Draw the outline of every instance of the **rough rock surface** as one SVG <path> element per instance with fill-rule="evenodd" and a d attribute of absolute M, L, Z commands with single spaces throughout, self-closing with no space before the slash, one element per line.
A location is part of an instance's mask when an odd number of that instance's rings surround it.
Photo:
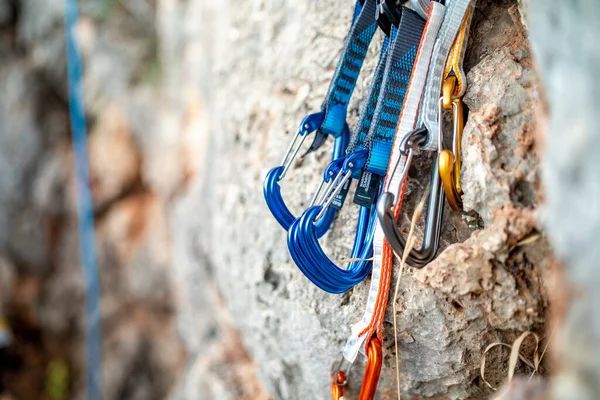
<path fill-rule="evenodd" d="M 234 325 L 226 321 L 226 310 L 216 301 L 195 315 L 224 316 L 204 326 L 205 332 L 177 325 L 176 314 L 180 303 L 175 264 L 177 248 L 170 238 L 183 227 L 172 225 L 170 211 L 174 197 L 186 188 L 186 183 L 198 170 L 201 147 L 193 133 L 202 125 L 202 108 L 191 90 L 181 97 L 178 84 L 171 79 L 177 71 L 166 60 L 177 44 L 167 27 L 156 22 L 161 17 L 173 25 L 179 19 L 167 12 L 169 1 L 162 1 L 160 5 L 142 0 L 119 2 L 80 1 L 82 15 L 78 31 L 84 62 L 84 85 L 88 119 L 90 163 L 102 297 L 101 301 L 103 346 L 102 390 L 104 399 L 165 399 L 172 391 L 179 374 L 188 370 L 185 337 L 198 340 L 193 359 L 202 377 L 186 398 L 198 398 L 197 393 L 207 393 L 207 398 L 259 398 L 264 393 Z M 0 86 L 4 89 L 0 101 L 0 321 L 7 321 L 15 339 L 10 347 L 0 349 L 0 397 L 4 399 L 84 399 L 83 302 L 84 292 L 77 235 L 74 175 L 67 110 L 63 2 L 23 1 L 4 1 L 0 5 Z M 209 390 L 215 383 L 228 390 L 214 393 Z M 191 268 L 198 264 L 193 258 L 184 260 Z M 55 371 L 64 371 L 59 381 Z"/>
<path fill-rule="evenodd" d="M 336 1 L 274 1 L 132 0 L 116 2 L 83 0 L 79 32 L 85 64 L 85 90 L 90 132 L 90 156 L 102 286 L 103 386 L 106 399 L 268 399 L 328 399 L 329 373 L 338 360 L 350 326 L 362 314 L 369 279 L 344 295 L 329 295 L 312 286 L 294 266 L 286 250 L 285 235 L 266 209 L 261 190 L 263 176 L 278 163 L 302 116 L 320 108 L 346 33 L 353 7 Z M 532 124 L 536 84 L 516 1 L 496 0 L 478 4 L 466 66 L 471 84 L 464 101 L 471 111 L 464 138 L 463 185 L 468 216 L 446 210 L 442 246 L 444 253 L 424 271 L 407 271 L 401 281 L 398 320 L 403 393 L 414 398 L 488 398 L 491 394 L 478 377 L 482 350 L 493 341 L 510 342 L 525 330 L 543 331 L 547 301 L 545 283 L 548 249 L 545 239 L 531 240 L 537 232 L 537 173 Z M 82 312 L 83 280 L 80 274 L 66 99 L 62 4 L 25 0 L 0 3 L 0 81 L 5 91 L 0 98 L 0 317 L 7 317 L 16 339 L 8 354 L 0 353 L 0 394 L 6 389 L 16 398 L 39 399 L 53 362 L 64 362 L 68 368 L 72 398 L 83 398 Z M 329 157 L 331 144 L 296 163 L 283 184 L 284 195 L 296 213 L 307 206 Z M 348 256 L 357 207 L 347 205 L 322 243 L 333 260 Z M 392 309 L 385 317 L 384 367 L 378 397 L 391 398 L 396 393 Z M 429 159 L 421 156 L 411 172 L 402 227 L 406 229 L 412 210 L 427 187 Z M 351 103 L 348 122 L 355 124 L 379 51 L 374 45 Z M 506 377 L 504 356 L 488 356 L 487 378 L 496 385 Z M 356 398 L 363 367 L 359 364 L 350 375 L 349 397 Z"/>
<path fill-rule="evenodd" d="M 546 205 L 544 221 L 550 238 L 563 265 L 557 269 L 556 277 L 561 295 L 555 313 L 558 324 L 554 352 L 558 367 L 557 375 L 551 386 L 553 399 L 596 399 L 600 397 L 600 317 L 598 310 L 600 303 L 600 274 L 597 267 L 600 249 L 595 240 L 598 236 L 600 227 L 600 189 L 598 153 L 600 149 L 599 123 L 597 118 L 600 90 L 596 77 L 600 66 L 600 48 L 597 43 L 599 28 L 596 21 L 600 14 L 600 3 L 593 1 L 583 1 L 575 7 L 563 7 L 563 3 L 555 0 L 551 1 L 528 0 L 528 24 L 539 70 L 544 83 L 546 106 L 540 110 L 539 119 L 548 123 L 544 148 L 546 156 L 543 167 L 543 174 L 546 191 Z"/>
<path fill-rule="evenodd" d="M 286 249 L 285 233 L 270 216 L 262 197 L 261 182 L 268 169 L 277 165 L 302 116 L 319 108 L 340 51 L 352 7 L 338 7 L 337 2 L 254 2 L 232 1 L 223 6 L 205 6 L 202 11 L 214 41 L 202 54 L 215 65 L 214 70 L 201 69 L 211 77 L 204 91 L 210 110 L 210 137 L 204 174 L 190 191 L 180 211 L 192 225 L 187 240 L 198 244 L 204 267 L 211 271 L 257 366 L 268 392 L 276 399 L 328 398 L 329 373 L 337 362 L 351 324 L 361 316 L 369 280 L 342 296 L 323 293 L 308 282 L 292 263 Z M 485 398 L 491 394 L 478 379 L 479 362 L 485 346 L 495 341 L 511 342 L 524 330 L 543 330 L 547 302 L 543 276 L 547 266 L 548 246 L 543 238 L 525 246 L 519 243 L 536 233 L 536 161 L 532 150 L 533 136 L 532 121 L 535 80 L 516 2 L 482 2 L 477 8 L 467 67 L 472 85 L 464 99 L 471 112 L 463 145 L 466 150 L 463 183 L 468 207 L 481 214 L 487 228 L 474 234 L 461 214 L 448 211 L 441 245 L 448 248 L 426 271 L 407 273 L 400 284 L 399 335 L 404 393 L 413 397 Z M 298 161 L 283 183 L 283 194 L 295 212 L 306 206 L 318 184 L 318 172 L 326 165 L 331 147 Z M 355 206 L 345 208 L 322 244 L 332 259 L 345 258 L 351 245 Z M 379 397 L 390 398 L 395 392 L 392 315 L 388 312 L 384 332 L 384 369 L 379 387 Z M 376 59 L 377 49 L 373 48 L 350 108 L 348 121 L 354 124 Z M 425 157 L 412 174 L 407 202 L 409 212 L 426 187 L 427 165 Z M 488 376 L 500 383 L 505 375 L 503 358 L 488 359 Z M 362 371 L 359 365 L 350 376 L 349 398 L 357 395 Z M 468 219 L 478 229 L 477 216 L 470 214 Z M 405 214 L 402 223 L 406 224 L 411 214 Z M 191 281 L 187 293 L 197 286 Z"/>

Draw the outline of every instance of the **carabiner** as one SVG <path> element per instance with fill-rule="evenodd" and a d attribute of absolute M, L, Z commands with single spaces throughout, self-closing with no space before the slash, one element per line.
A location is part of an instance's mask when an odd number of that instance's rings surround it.
<path fill-rule="evenodd" d="M 321 289 L 330 293 L 343 293 L 350 289 L 364 279 L 371 269 L 372 244 L 376 220 L 375 208 L 360 207 L 353 249 L 350 257 L 359 259 L 350 263 L 346 269 L 342 269 L 330 260 L 319 244 L 316 226 L 323 209 L 331 202 L 348 181 L 353 174 L 361 170 L 367 161 L 367 150 L 361 150 L 347 156 L 342 167 L 335 178 L 331 180 L 324 192 L 320 195 L 316 205 L 309 208 L 291 226 L 288 232 L 288 247 L 293 260 L 305 276 Z"/>
<path fill-rule="evenodd" d="M 324 214 L 324 212 L 332 203 L 336 197 L 346 185 L 350 178 L 364 167 L 368 158 L 368 152 L 365 150 L 361 150 L 350 154 L 345 157 L 343 164 L 336 177 L 328 186 L 318 202 L 317 205 L 323 206 L 320 212 L 314 221 L 320 220 Z M 329 166 L 328 170 L 332 168 Z"/>
<path fill-rule="evenodd" d="M 367 357 L 368 359 L 358 400 L 372 400 L 374 399 L 381 371 L 382 363 L 382 343 L 380 339 L 374 336 L 369 341 L 367 348 Z M 347 384 L 346 379 L 346 373 L 349 371 L 343 371 L 339 369 L 333 374 L 331 390 L 332 392 L 332 400 L 343 400 L 343 387 Z"/>
<path fill-rule="evenodd" d="M 439 107 L 439 139 L 438 162 L 440 175 L 448 202 L 452 209 L 458 211 L 462 210 L 462 189 L 460 183 L 461 155 L 461 144 L 464 125 L 464 113 L 462 99 L 453 97 L 457 81 L 456 76 L 448 76 L 445 80 L 443 84 Z M 452 110 L 453 132 L 453 140 L 452 150 L 444 149 L 443 140 L 443 114 L 444 110 Z"/>
<path fill-rule="evenodd" d="M 332 396 L 332 400 L 343 400 L 344 395 L 343 392 L 344 387 L 347 383 L 347 379 L 346 374 L 342 371 L 338 371 L 332 378 L 331 390 Z"/>
<path fill-rule="evenodd" d="M 411 249 L 407 260 L 410 265 L 416 268 L 422 268 L 434 259 L 438 251 L 443 215 L 444 198 L 436 155 L 433 163 L 423 242 L 420 249 Z M 393 250 L 399 257 L 403 256 L 406 242 L 396 224 L 395 207 L 395 198 L 400 195 L 386 192 L 381 195 L 377 205 L 377 214 L 386 238 Z M 405 181 L 413 156 L 413 147 L 424 141 L 427 135 L 427 130 L 421 128 L 412 131 L 402 141 L 400 145 L 400 151 L 406 158 L 401 177 L 401 181 Z"/>
<path fill-rule="evenodd" d="M 297 133 L 291 142 L 284 156 L 280 166 L 272 169 L 267 174 L 264 183 L 264 196 L 267 204 L 271 212 L 275 218 L 284 229 L 288 230 L 296 218 L 288 209 L 282 197 L 279 182 L 283 180 L 307 137 L 312 133 L 318 130 L 325 120 L 325 112 L 319 112 L 307 116 L 302 122 Z M 341 135 L 335 139 L 332 159 L 335 160 L 343 157 L 349 142 L 350 132 L 346 123 L 344 129 Z M 332 207 L 328 207 L 319 221 L 317 225 L 318 235 L 320 237 L 326 233 L 334 219 L 337 210 Z M 309 152 L 321 146 L 322 142 L 315 147 L 310 149 Z"/>
<path fill-rule="evenodd" d="M 402 15 L 402 4 L 406 2 L 406 0 L 377 0 L 376 17 L 377 22 L 382 31 L 389 37 L 391 33 L 392 26 L 398 26 Z"/>

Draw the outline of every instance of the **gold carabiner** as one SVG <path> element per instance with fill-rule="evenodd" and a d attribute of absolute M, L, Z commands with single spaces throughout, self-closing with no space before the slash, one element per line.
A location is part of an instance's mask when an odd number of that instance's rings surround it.
<path fill-rule="evenodd" d="M 461 144 L 464 125 L 464 113 L 462 100 L 459 98 L 452 98 L 457 82 L 456 76 L 448 76 L 443 83 L 442 92 L 442 97 L 440 100 L 440 125 L 441 125 L 443 110 L 452 110 L 453 132 L 453 143 L 452 150 L 442 149 L 442 144 L 443 134 L 440 126 L 440 149 L 438 159 L 439 172 L 447 199 L 451 208 L 458 211 L 462 209 L 462 189 L 460 183 L 461 155 Z"/>
<path fill-rule="evenodd" d="M 442 105 L 444 110 L 452 110 L 452 101 L 454 97 L 454 92 L 457 85 L 457 75 L 448 75 L 445 79 L 442 85 L 442 98 L 443 100 Z"/>
<path fill-rule="evenodd" d="M 453 128 L 454 132 L 453 139 L 453 150 L 443 149 L 438 156 L 438 161 L 439 171 L 446 197 L 451 208 L 458 211 L 462 209 L 462 189 L 460 183 L 461 155 L 461 142 L 464 125 L 463 106 L 461 99 L 455 99 L 452 101 L 453 117 Z"/>
<path fill-rule="evenodd" d="M 369 341 L 367 348 L 367 357 L 368 359 L 358 400 L 373 400 L 375 395 L 382 365 L 382 343 L 380 339 L 374 336 Z M 331 392 L 332 394 L 332 400 L 341 400 L 344 398 L 343 393 L 343 387 L 347 384 L 345 372 L 337 370 L 332 378 Z"/>
<path fill-rule="evenodd" d="M 439 150 L 438 161 L 439 171 L 446 197 L 451 208 L 458 211 L 462 210 L 462 190 L 460 182 L 461 158 L 461 144 L 464 127 L 464 110 L 461 98 L 465 91 L 466 87 L 465 75 L 462 69 L 462 61 L 468 37 L 468 33 L 472 16 L 472 5 L 467 11 L 458 34 L 453 44 L 444 72 L 445 77 L 442 88 L 442 96 L 440 100 L 439 125 Z M 443 149 L 442 119 L 444 110 L 452 111 L 453 131 L 453 139 L 452 150 Z"/>

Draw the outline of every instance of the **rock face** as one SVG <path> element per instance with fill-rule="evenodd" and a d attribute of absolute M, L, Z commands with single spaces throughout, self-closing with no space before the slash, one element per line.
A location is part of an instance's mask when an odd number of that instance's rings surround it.
<path fill-rule="evenodd" d="M 263 391 L 237 332 L 225 316 L 204 326 L 205 332 L 181 326 L 182 337 L 202 343 L 195 347 L 180 338 L 176 316 L 180 296 L 175 265 L 177 250 L 171 239 L 184 225 L 173 226 L 170 212 L 175 196 L 186 189 L 186 182 L 199 171 L 198 138 L 190 136 L 204 121 L 198 94 L 190 89 L 181 97 L 177 83 L 172 81 L 173 67 L 162 59 L 178 44 L 165 27 L 155 22 L 158 16 L 175 23 L 165 1 L 158 10 L 152 2 L 134 0 L 122 3 L 82 1 L 78 31 L 85 67 L 84 81 L 89 131 L 90 163 L 102 297 L 101 301 L 103 346 L 102 390 L 104 399 L 158 399 L 168 397 L 182 371 L 200 371 L 207 378 L 190 393 L 203 392 L 209 382 L 231 382 L 223 371 L 234 370 L 237 390 L 226 392 L 241 398 L 259 398 Z M 0 84 L 4 90 L 0 100 L 0 323 L 7 321 L 14 339 L 10 347 L 0 349 L 0 397 L 25 399 L 58 398 L 84 399 L 83 302 L 84 291 L 77 233 L 74 179 L 66 93 L 65 45 L 62 2 L 7 1 L 0 4 Z M 217 295 L 201 294 L 212 301 L 205 314 L 213 318 L 217 313 L 226 315 Z M 186 347 L 194 352 L 193 363 L 186 367 Z M 196 302 L 181 310 L 181 316 L 200 304 Z M 184 260 L 191 269 L 199 262 L 192 258 Z M 225 398 L 222 390 L 207 398 Z M 60 369 L 60 381 L 53 380 Z"/>
<path fill-rule="evenodd" d="M 546 155 L 543 170 L 546 194 L 545 226 L 564 267 L 556 271 L 561 297 L 556 312 L 558 323 L 556 345 L 554 351 L 560 368 L 552 385 L 553 397 L 561 399 L 594 399 L 600 397 L 600 319 L 598 312 L 600 293 L 597 289 L 600 278 L 597 265 L 600 250 L 594 240 L 598 235 L 600 216 L 600 183 L 598 179 L 599 123 L 596 117 L 600 88 L 595 78 L 600 64 L 600 50 L 596 41 L 600 29 L 595 21 L 600 14 L 600 5 L 593 1 L 584 1 L 576 7 L 563 7 L 561 2 L 528 0 L 528 18 L 533 47 L 544 87 L 547 108 L 540 110 L 539 119 L 549 121 L 544 148 Z"/>
<path fill-rule="evenodd" d="M 249 1 L 208 2 L 197 0 L 99 2 L 81 1 L 82 19 L 78 30 L 85 64 L 85 90 L 90 133 L 90 158 L 102 292 L 103 386 L 105 399 L 328 399 L 329 377 L 354 322 L 362 315 L 369 279 L 344 295 L 329 295 L 314 287 L 292 263 L 286 248 L 286 235 L 267 211 L 262 194 L 262 181 L 268 170 L 278 164 L 302 117 L 319 109 L 340 53 L 352 12 L 350 2 Z M 533 110 L 538 88 L 516 1 L 497 1 L 477 5 L 466 63 L 470 85 L 464 100 L 470 112 L 463 142 L 462 182 L 466 214 L 446 210 L 440 257 L 423 271 L 406 270 L 400 282 L 397 320 L 403 394 L 415 398 L 487 399 L 492 393 L 479 379 L 479 363 L 485 347 L 494 341 L 511 342 L 524 330 L 543 331 L 548 300 L 545 286 L 550 246 L 539 236 L 537 162 L 534 146 Z M 71 398 L 83 398 L 82 303 L 84 293 L 77 242 L 72 164 L 67 113 L 62 6 L 31 0 L 0 4 L 0 81 L 5 90 L 0 99 L 0 317 L 6 317 L 15 334 L 15 345 L 0 354 L 0 394 L 7 389 L 16 398 L 39 399 L 56 363 L 67 365 Z M 331 143 L 295 164 L 283 183 L 283 195 L 296 214 L 306 207 L 317 187 L 331 150 Z M 357 207 L 348 203 L 321 244 L 332 259 L 346 258 L 351 247 Z M 393 314 L 390 306 L 384 322 L 384 363 L 378 398 L 394 398 L 396 385 Z M 422 156 L 411 173 L 401 224 L 404 229 L 428 184 L 430 158 Z M 381 37 L 378 33 L 350 105 L 348 123 L 355 124 L 377 60 Z M 505 355 L 488 355 L 486 377 L 497 386 L 505 377 Z M 364 361 L 360 358 L 349 377 L 348 398 L 357 397 Z M 5 369 L 5 358 L 20 361 Z"/>
<path fill-rule="evenodd" d="M 351 324 L 361 316 L 368 286 L 366 281 L 344 295 L 331 295 L 321 292 L 302 276 L 287 254 L 285 233 L 271 217 L 262 199 L 261 182 L 268 169 L 277 165 L 303 116 L 319 108 L 341 48 L 352 9 L 333 2 L 230 2 L 225 6 L 205 6 L 204 17 L 214 40 L 204 55 L 216 65 L 204 93 L 210 106 L 210 139 L 204 172 L 180 210 L 192 227 L 186 240 L 197 244 L 204 260 L 200 265 L 210 271 L 257 366 L 268 392 L 276 399 L 328 398 L 329 374 L 338 361 Z M 526 245 L 538 229 L 536 221 L 536 157 L 533 151 L 533 109 L 536 84 L 517 4 L 513 2 L 483 2 L 477 7 L 467 65 L 471 84 L 464 100 L 471 111 L 463 143 L 464 154 L 463 183 L 466 207 L 480 214 L 486 228 L 473 232 L 459 213 L 447 211 L 442 243 L 446 250 L 424 271 L 406 273 L 401 282 L 398 319 L 403 394 L 413 397 L 484 398 L 490 395 L 478 378 L 480 359 L 486 345 L 496 341 L 511 342 L 524 330 L 543 331 L 547 301 L 544 281 L 549 250 L 543 238 Z M 331 144 L 296 163 L 283 183 L 283 195 L 296 213 L 306 207 L 318 184 L 320 174 L 329 157 Z M 348 205 L 334 224 L 333 230 L 321 242 L 332 259 L 348 257 L 357 207 Z M 382 399 L 395 395 L 393 315 L 388 311 L 384 332 L 384 367 L 378 393 Z M 354 125 L 376 60 L 377 49 L 374 45 L 350 107 L 349 122 Z M 428 162 L 420 162 L 424 168 L 412 174 L 407 202 L 409 212 L 427 186 Z M 497 384 L 505 377 L 503 358 L 489 359 L 486 375 Z M 356 397 L 363 372 L 358 365 L 350 375 L 349 398 Z M 408 213 L 402 217 L 404 224 L 411 217 Z M 190 280 L 188 293 L 196 287 Z"/>

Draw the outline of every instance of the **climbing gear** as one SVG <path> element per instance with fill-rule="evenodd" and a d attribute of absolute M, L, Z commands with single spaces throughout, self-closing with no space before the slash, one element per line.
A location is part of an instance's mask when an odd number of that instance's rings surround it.
<path fill-rule="evenodd" d="M 410 0 L 410 2 L 413 8 L 422 18 L 427 19 L 430 12 L 431 7 L 430 6 L 431 0 Z M 444 1 L 438 1 L 443 5 L 444 5 Z"/>
<path fill-rule="evenodd" d="M 307 137 L 321 126 L 324 120 L 324 113 L 316 113 L 308 116 L 303 120 L 297 133 L 294 137 L 287 150 L 280 166 L 273 169 L 268 172 L 264 182 L 264 195 L 270 210 L 278 222 L 287 230 L 296 219 L 284 203 L 279 182 L 283 179 Z M 343 133 L 335 140 L 332 159 L 337 160 L 343 157 L 347 146 L 349 134 L 348 128 L 344 127 Z M 333 207 L 328 207 L 324 218 L 320 220 L 317 226 L 320 237 L 326 233 L 334 219 L 337 210 Z M 326 176 L 324 181 L 325 183 L 330 176 Z"/>
<path fill-rule="evenodd" d="M 313 142 L 304 156 L 318 149 L 325 141 L 328 135 L 335 138 L 335 142 L 332 160 L 342 157 L 347 147 L 350 131 L 346 122 L 347 107 L 368 50 L 369 45 L 377 28 L 377 23 L 375 18 L 376 10 L 376 0 L 360 0 L 356 4 L 353 20 L 344 48 L 320 112 L 310 115 L 303 120 L 282 161 L 282 165 L 271 170 L 267 175 L 264 182 L 264 195 L 268 206 L 273 215 L 283 228 L 288 230 L 296 218 L 289 210 L 282 198 L 279 182 L 285 177 L 307 136 L 314 133 Z M 337 211 L 341 207 L 343 198 L 335 204 L 328 207 L 324 213 L 324 217 L 317 222 L 318 237 L 324 235 L 329 228 Z"/>
<path fill-rule="evenodd" d="M 77 0 L 65 0 L 65 22 L 67 69 L 70 117 L 73 140 L 73 146 L 77 192 L 79 239 L 85 285 L 85 328 L 87 399 L 94 400 L 101 400 L 101 361 L 100 292 L 94 233 L 94 215 L 90 184 L 87 132 L 83 91 L 82 63 L 77 41 L 76 31 L 78 24 L 79 11 Z"/>
<path fill-rule="evenodd" d="M 386 171 L 396 126 L 401 109 L 404 96 L 425 23 L 414 11 L 399 6 L 397 14 L 384 14 L 393 22 L 390 31 L 390 42 L 386 57 L 382 55 L 374 78 L 372 87 L 369 92 L 369 99 L 362 108 L 360 121 L 354 133 L 342 168 L 328 186 L 313 207 L 306 210 L 300 218 L 293 223 L 288 232 L 288 246 L 292 257 L 299 268 L 310 280 L 322 289 L 331 293 L 340 293 L 345 292 L 364 279 L 371 268 L 372 242 L 376 221 L 376 202 L 381 186 L 381 180 Z M 319 222 L 325 211 L 341 190 L 344 190 L 351 179 L 360 179 L 354 202 L 360 205 L 359 219 L 351 258 L 359 258 L 345 269 L 341 269 L 328 258 L 320 247 L 315 224 Z M 385 11 L 379 2 L 379 15 L 383 16 Z M 394 15 L 401 15 L 399 22 L 393 21 Z"/>
<path fill-rule="evenodd" d="M 340 269 L 330 261 L 318 243 L 319 234 L 318 225 L 327 214 L 322 212 L 334 201 L 340 202 L 340 191 L 348 192 L 351 171 L 360 170 L 366 161 L 366 151 L 353 153 L 349 156 L 335 160 L 327 167 L 325 173 L 326 177 L 316 192 L 310 207 L 299 219 L 294 222 L 288 231 L 288 245 L 291 256 L 301 271 L 314 283 L 323 290 L 332 293 L 341 293 L 363 280 L 370 269 L 370 262 L 366 260 L 370 257 L 372 238 L 372 228 L 369 223 L 374 217 L 367 208 L 361 207 L 359 213 L 353 249 L 350 256 L 359 260 L 348 265 L 347 269 L 335 274 Z M 376 68 L 366 101 L 363 106 L 356 130 L 349 148 L 354 149 L 358 141 L 364 140 L 373 115 L 382 81 L 389 41 L 387 36 L 384 40 L 378 64 Z M 324 266 L 324 269 L 314 267 L 317 265 Z M 345 192 L 341 197 L 345 197 Z"/>
<path fill-rule="evenodd" d="M 443 88 L 444 95 L 440 100 L 440 114 L 438 166 L 440 176 L 446 197 L 451 208 L 457 211 L 462 209 L 462 189 L 460 183 L 461 153 L 461 143 L 464 124 L 464 112 L 461 98 L 451 99 L 451 93 L 456 84 L 456 76 L 450 76 L 445 80 Z M 444 109 L 452 111 L 453 131 L 453 139 L 452 150 L 443 149 L 443 130 L 442 126 Z M 445 99 L 450 96 L 449 106 Z"/>
<path fill-rule="evenodd" d="M 426 87 L 421 103 L 418 121 L 416 127 L 426 127 L 429 133 L 428 139 L 422 149 L 429 151 L 438 151 L 439 127 L 439 110 L 438 103 L 442 90 L 442 86 L 446 64 L 451 49 L 463 23 L 465 16 L 475 0 L 453 0 L 448 3 L 445 19 L 439 33 L 429 69 Z M 459 86 L 460 90 L 464 89 L 462 82 Z M 464 72 L 459 75 L 464 76 Z"/>
<path fill-rule="evenodd" d="M 306 210 L 300 218 L 293 223 L 288 232 L 288 245 L 291 255 L 299 269 L 316 285 L 323 290 L 332 293 L 343 293 L 364 279 L 370 270 L 370 262 L 366 260 L 370 256 L 373 230 L 371 225 L 375 219 L 375 214 L 366 207 L 361 207 L 359 214 L 352 256 L 361 260 L 350 263 L 347 269 L 340 269 L 331 261 L 323 251 L 318 241 L 316 226 L 318 216 L 323 206 L 313 206 Z M 366 152 L 353 153 L 353 157 L 346 158 L 338 176 L 349 177 L 353 170 L 358 169 L 364 164 Z M 335 187 L 340 188 L 345 185 L 342 181 Z M 331 198 L 336 196 L 335 192 L 325 196 Z M 337 177 L 333 182 L 341 180 Z"/>
<path fill-rule="evenodd" d="M 358 400 L 370 400 L 374 399 L 375 394 L 382 366 L 382 343 L 380 339 L 376 337 L 372 337 L 367 344 L 367 363 Z M 343 389 L 347 382 L 346 376 L 349 370 L 343 371 L 339 367 L 332 377 L 332 384 L 331 388 L 332 394 L 332 400 L 343 400 Z M 340 367 L 344 360 L 343 358 Z"/>
<path fill-rule="evenodd" d="M 371 277 L 371 283 L 363 316 L 351 329 L 351 335 L 348 339 L 344 351 L 344 358 L 349 361 L 354 361 L 359 351 L 363 350 L 367 339 L 374 335 L 381 338 L 381 332 L 389 291 L 393 261 L 393 252 L 386 240 L 378 218 L 375 231 L 373 246 L 373 265 Z M 430 11 L 419 46 L 414 65 L 406 92 L 398 127 L 392 148 L 392 152 L 385 180 L 384 192 L 388 190 L 392 174 L 391 168 L 399 158 L 398 143 L 409 131 L 406 126 L 412 126 L 411 121 L 416 121 L 416 114 L 427 75 L 427 71 L 431 56 L 438 32 L 444 18 L 445 6 L 435 1 Z M 402 195 L 397 200 L 396 210 L 401 209 Z"/>
<path fill-rule="evenodd" d="M 466 90 L 466 75 L 463 70 L 462 65 L 468 39 L 468 35 L 473 13 L 472 5 L 467 11 L 458 34 L 455 39 L 449 56 L 446 63 L 442 88 L 442 96 L 439 102 L 439 117 L 438 160 L 440 175 L 448 202 L 452 209 L 458 211 L 462 209 L 462 189 L 460 183 L 461 155 L 461 144 L 464 125 L 464 114 L 462 98 Z M 442 126 L 444 110 L 451 111 L 453 131 L 452 140 L 452 150 L 443 148 L 444 138 Z"/>
<path fill-rule="evenodd" d="M 333 400 L 343 400 L 344 392 L 343 394 L 343 389 L 347 382 L 346 374 L 342 371 L 339 371 L 336 376 L 332 377 L 332 383 L 331 387 L 332 397 Z"/>
<path fill-rule="evenodd" d="M 438 164 L 435 159 L 433 164 L 423 241 L 420 250 L 411 249 L 406 261 L 415 268 L 422 268 L 434 259 L 438 249 L 443 215 L 444 195 L 439 174 Z M 393 208 L 394 194 L 387 192 L 382 194 L 378 206 L 378 214 L 383 230 L 390 245 L 396 254 L 402 257 L 406 244 L 404 238 L 397 228 Z M 420 143 L 426 142 L 427 130 L 422 128 L 414 130 L 408 134 L 400 144 L 400 153 L 407 158 L 400 174 L 402 180 L 405 180 L 413 158 L 413 151 Z"/>
<path fill-rule="evenodd" d="M 433 50 L 425 87 L 416 125 L 425 128 L 427 133 L 426 140 L 418 142 L 420 149 L 430 151 L 439 150 L 440 121 L 439 108 L 440 94 L 442 90 L 442 75 L 444 71 L 450 48 L 458 34 L 464 18 L 471 4 L 471 0 L 453 0 L 447 7 L 446 14 Z M 399 210 L 395 203 L 396 196 L 403 191 L 406 181 L 406 175 L 410 166 L 407 161 L 412 159 L 412 149 L 406 149 L 406 141 L 403 149 L 399 149 L 399 158 L 392 161 L 393 169 L 392 176 L 387 192 L 380 196 L 378 208 L 378 216 L 381 222 L 383 230 L 396 255 L 403 257 L 405 243 L 395 223 Z M 441 179 L 439 175 L 439 165 L 436 153 L 432 169 L 432 177 L 427 212 L 425 237 L 421 249 L 411 249 L 407 258 L 408 265 L 418 268 L 422 268 L 435 258 L 438 249 L 443 211 L 443 201 L 444 193 L 441 189 Z M 415 119 L 407 120 L 404 116 L 399 126 L 407 132 L 413 131 L 415 127 Z M 431 104 L 435 105 L 435 112 L 432 117 Z M 436 93 L 434 104 L 431 100 Z"/>
<path fill-rule="evenodd" d="M 331 113 L 320 114 L 307 121 L 290 146 L 281 167 L 270 172 L 265 183 L 265 196 L 275 217 L 288 231 L 288 246 L 292 257 L 299 268 L 315 285 L 330 293 L 343 293 L 362 280 L 372 267 L 372 277 L 365 311 L 362 319 L 352 326 L 351 335 L 346 344 L 341 364 L 332 376 L 331 390 L 333 400 L 342 400 L 349 368 L 341 368 L 343 363 L 353 363 L 360 351 L 367 354 L 368 362 L 359 400 L 374 399 L 381 368 L 381 332 L 389 291 L 394 251 L 401 256 L 406 245 L 396 225 L 402 204 L 408 171 L 416 151 L 439 151 L 439 157 L 451 163 L 438 162 L 436 152 L 432 171 L 424 241 L 420 250 L 410 249 L 408 263 L 419 268 L 428 264 L 437 254 L 444 204 L 444 191 L 441 176 L 451 175 L 453 185 L 459 184 L 456 170 L 460 168 L 460 145 L 454 145 L 450 155 L 445 152 L 439 107 L 446 104 L 439 102 L 443 77 L 446 82 L 443 99 L 449 100 L 450 108 L 456 111 L 454 137 L 460 140 L 462 116 L 460 104 L 454 105 L 464 89 L 464 73 L 458 71 L 460 63 L 447 74 L 444 69 L 450 48 L 456 36 L 471 0 L 432 1 L 426 0 L 410 0 L 416 12 L 403 7 L 400 0 L 366 0 L 361 13 L 358 4 L 355 19 L 371 4 L 373 8 L 375 21 L 386 34 L 382 52 L 364 105 L 344 157 L 338 152 L 323 174 L 323 179 L 311 202 L 311 206 L 296 220 L 283 204 L 277 182 L 284 177 L 298 152 L 306 134 L 315 131 L 316 137 L 309 152 L 321 145 L 329 131 L 323 130 Z M 361 207 L 351 257 L 358 260 L 349 263 L 346 269 L 340 268 L 329 259 L 320 246 L 319 240 L 331 223 L 333 207 L 341 208 L 350 184 L 355 179 L 360 181 L 353 201 Z M 332 119 L 340 131 L 347 130 L 344 106 L 342 118 Z M 270 196 L 274 193 L 279 196 L 280 202 L 271 202 Z M 453 49 L 459 53 L 465 51 L 462 45 Z M 434 105 L 437 113 L 432 115 Z"/>

